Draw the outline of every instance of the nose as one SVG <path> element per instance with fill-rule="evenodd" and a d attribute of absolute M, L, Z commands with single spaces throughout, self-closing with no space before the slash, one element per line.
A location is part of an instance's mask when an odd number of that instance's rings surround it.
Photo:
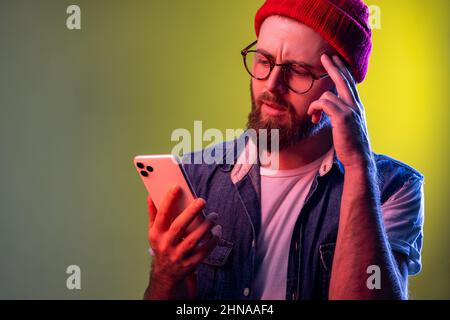
<path fill-rule="evenodd" d="M 266 81 L 265 86 L 267 91 L 275 93 L 285 93 L 288 89 L 285 83 L 283 74 L 283 70 L 281 66 L 279 66 L 275 65 L 269 77 Z"/>

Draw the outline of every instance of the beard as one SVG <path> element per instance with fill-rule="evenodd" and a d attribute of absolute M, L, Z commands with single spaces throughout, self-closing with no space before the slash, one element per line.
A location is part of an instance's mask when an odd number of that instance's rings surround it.
<path fill-rule="evenodd" d="M 271 129 L 278 129 L 279 137 L 279 151 L 286 149 L 295 145 L 299 142 L 315 135 L 330 123 L 328 116 L 323 112 L 320 121 L 316 124 L 313 123 L 308 115 L 302 117 L 297 114 L 293 105 L 283 99 L 282 97 L 271 94 L 267 91 L 262 94 L 255 100 L 252 88 L 250 85 L 252 108 L 248 116 L 247 128 L 255 130 L 259 140 L 259 129 L 267 129 L 267 141 L 267 151 L 271 153 Z M 282 116 L 268 116 L 264 117 L 262 113 L 262 105 L 265 101 L 286 109 L 286 114 Z"/>

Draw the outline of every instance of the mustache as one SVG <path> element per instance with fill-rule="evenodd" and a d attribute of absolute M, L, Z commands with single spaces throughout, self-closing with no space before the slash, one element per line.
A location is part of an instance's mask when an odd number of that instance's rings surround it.
<path fill-rule="evenodd" d="M 270 94 L 270 93 L 266 91 L 259 96 L 257 100 L 258 107 L 260 108 L 263 103 L 266 103 L 278 106 L 289 110 L 291 108 L 290 104 L 281 97 L 276 95 Z"/>

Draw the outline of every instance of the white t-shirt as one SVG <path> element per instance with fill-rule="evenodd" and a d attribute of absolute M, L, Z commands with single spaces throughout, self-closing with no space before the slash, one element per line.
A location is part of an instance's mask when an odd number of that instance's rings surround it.
<path fill-rule="evenodd" d="M 261 227 L 256 244 L 256 265 L 258 269 L 253 286 L 253 294 L 255 299 L 274 299 L 281 300 L 286 298 L 286 284 L 289 250 L 294 226 L 311 186 L 324 158 L 327 154 L 304 166 L 289 170 L 273 170 L 260 167 L 261 183 Z"/>

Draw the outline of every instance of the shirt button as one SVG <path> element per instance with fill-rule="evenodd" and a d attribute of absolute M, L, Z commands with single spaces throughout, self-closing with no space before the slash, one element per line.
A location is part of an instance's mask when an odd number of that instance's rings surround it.
<path fill-rule="evenodd" d="M 292 295 L 292 300 L 297 300 L 297 296 L 296 292 L 293 292 Z"/>
<path fill-rule="evenodd" d="M 245 288 L 243 292 L 244 296 L 247 296 L 245 297 L 249 296 L 250 292 L 250 289 L 249 288 Z"/>
<path fill-rule="evenodd" d="M 252 247 L 255 248 L 256 244 L 255 240 L 253 240 L 252 243 Z"/>
<path fill-rule="evenodd" d="M 295 251 L 298 251 L 298 241 L 295 241 Z"/>

